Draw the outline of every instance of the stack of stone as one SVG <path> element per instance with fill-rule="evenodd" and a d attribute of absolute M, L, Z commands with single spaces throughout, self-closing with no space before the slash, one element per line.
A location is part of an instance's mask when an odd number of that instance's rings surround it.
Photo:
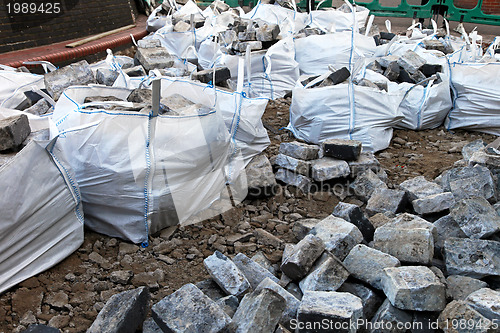
<path fill-rule="evenodd" d="M 359 174 L 371 170 L 379 172 L 380 168 L 380 164 L 372 154 L 362 153 L 362 142 L 354 140 L 331 139 L 323 142 L 321 146 L 307 144 L 295 141 L 280 144 L 279 154 L 273 158 L 273 164 L 279 168 L 276 174 L 276 178 L 286 184 L 294 186 L 306 193 L 310 191 L 315 182 L 323 182 L 338 179 L 344 179 L 348 177 L 355 178 Z"/>

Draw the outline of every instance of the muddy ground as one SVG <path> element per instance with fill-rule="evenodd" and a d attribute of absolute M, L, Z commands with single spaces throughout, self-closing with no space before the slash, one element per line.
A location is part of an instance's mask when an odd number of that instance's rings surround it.
<path fill-rule="evenodd" d="M 151 305 L 186 283 L 195 283 L 209 277 L 201 263 L 205 257 L 218 250 L 230 255 L 240 251 L 250 256 L 262 250 L 270 260 L 276 263 L 280 260 L 284 242 L 295 242 L 291 228 L 292 222 L 301 218 L 321 218 L 330 214 L 335 205 L 342 199 L 328 192 L 319 192 L 306 196 L 293 190 L 282 187 L 277 196 L 263 200 L 246 200 L 236 208 L 200 224 L 178 228 L 172 235 L 168 230 L 152 237 L 149 248 L 142 248 L 123 241 L 86 230 L 85 241 L 79 250 L 53 268 L 25 281 L 0 295 L 0 332 L 19 332 L 32 323 L 42 323 L 59 328 L 64 332 L 85 332 L 107 300 L 115 293 L 145 285 L 149 286 L 152 293 Z M 494 136 L 463 131 L 449 132 L 442 128 L 418 132 L 396 129 L 390 148 L 375 154 L 388 174 L 389 186 L 395 186 L 407 178 L 423 175 L 428 179 L 432 179 L 461 159 L 461 148 L 468 142 L 481 138 L 486 142 L 493 142 Z M 280 142 L 294 140 L 282 127 L 287 126 L 290 98 L 270 102 L 263 119 L 272 143 L 265 153 L 270 157 L 276 155 Z M 242 243 L 232 243 L 230 235 L 250 233 L 257 228 L 263 228 L 284 241 L 277 244 L 273 240 L 250 237 Z M 343 201 L 363 204 L 354 197 L 346 197 Z"/>

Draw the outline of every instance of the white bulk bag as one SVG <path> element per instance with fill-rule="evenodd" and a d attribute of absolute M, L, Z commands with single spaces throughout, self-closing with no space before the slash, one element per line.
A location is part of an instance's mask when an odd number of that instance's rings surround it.
<path fill-rule="evenodd" d="M 321 35 L 313 35 L 303 38 L 296 39 L 295 44 L 296 54 L 295 59 L 299 65 L 300 73 L 306 75 L 320 75 L 328 71 L 328 66 L 331 65 L 337 69 L 344 67 L 348 68 L 359 60 L 365 57 L 372 57 L 376 49 L 376 45 L 373 38 L 351 31 L 345 31 L 336 33 Z"/>
<path fill-rule="evenodd" d="M 0 180 L 2 191 L 0 191 L 0 209 L 2 213 L 0 217 L 0 293 L 22 281 L 31 277 L 57 264 L 79 248 L 83 241 L 84 234 L 83 225 L 83 219 L 80 194 L 73 174 L 63 156 L 55 157 L 50 143 L 46 150 L 46 143 L 32 141 L 21 150 L 13 159 L 0 167 Z"/>
<path fill-rule="evenodd" d="M 348 13 L 331 8 L 324 10 L 313 10 L 309 15 L 307 23 L 310 28 L 318 28 L 326 32 L 337 32 L 354 29 L 353 27 L 361 29 L 365 27 L 367 19 L 369 15 L 369 9 L 362 6 L 356 6 L 355 18 L 351 12 Z"/>
<path fill-rule="evenodd" d="M 0 107 L 9 108 L 13 109 L 20 105 L 26 98 L 24 94 L 25 91 L 31 91 L 33 86 L 39 89 L 45 88 L 43 75 L 31 74 L 32 73 L 19 72 L 4 70 L 0 70 Z"/>
<path fill-rule="evenodd" d="M 500 63 L 453 63 L 450 65 L 451 73 L 451 84 L 454 96 L 453 108 L 446 119 L 445 123 L 446 129 L 457 129 L 459 128 L 478 131 L 496 135 L 500 135 Z"/>
<path fill-rule="evenodd" d="M 387 92 L 374 88 L 356 85 L 349 83 L 317 88 L 305 88 L 299 81 L 292 92 L 292 103 L 290 109 L 290 122 L 287 128 L 293 133 L 295 137 L 310 143 L 318 144 L 328 139 L 350 139 L 362 141 L 364 149 L 368 151 L 378 151 L 388 147 L 392 136 L 393 128 L 403 117 L 398 107 L 405 93 L 399 91 L 393 92 Z"/>
<path fill-rule="evenodd" d="M 128 111 L 114 111 L 99 109 L 88 109 L 83 102 L 86 97 L 91 95 L 114 96 L 125 96 L 128 90 L 108 87 L 71 87 L 64 91 L 55 108 L 54 118 L 60 132 L 57 144 L 61 150 L 72 155 L 70 162 L 81 190 L 86 226 L 98 232 L 147 245 L 148 235 L 169 226 L 187 223 L 191 217 L 210 207 L 226 190 L 224 170 L 230 153 L 230 138 L 222 117 L 213 109 L 207 108 L 198 114 L 178 116 L 157 115 Z"/>

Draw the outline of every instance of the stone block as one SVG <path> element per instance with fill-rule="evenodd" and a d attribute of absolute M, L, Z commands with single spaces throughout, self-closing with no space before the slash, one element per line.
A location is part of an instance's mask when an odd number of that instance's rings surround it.
<path fill-rule="evenodd" d="M 355 324 L 352 328 L 350 323 L 355 323 L 363 318 L 363 306 L 360 298 L 349 293 L 341 292 L 307 291 L 304 295 L 298 313 L 297 320 L 298 328 L 295 332 L 319 332 L 312 327 L 326 321 L 329 325 L 324 331 L 331 332 L 347 332 L 352 333 L 356 332 Z"/>
<path fill-rule="evenodd" d="M 276 41 L 277 38 L 280 32 L 280 30 L 279 25 L 275 24 L 265 23 L 263 24 L 259 24 L 259 26 L 256 30 L 256 37 L 257 41 L 266 42 Z"/>
<path fill-rule="evenodd" d="M 451 301 L 441 313 L 439 317 L 439 328 L 446 333 L 487 333 L 496 332 L 493 328 L 493 323 L 486 318 L 464 301 Z"/>
<path fill-rule="evenodd" d="M 466 302 L 475 310 L 479 312 L 482 315 L 490 320 L 494 320 L 497 325 L 500 320 L 500 292 L 489 288 L 482 288 L 472 293 L 466 298 Z"/>
<path fill-rule="evenodd" d="M 352 294 L 360 298 L 363 305 L 363 310 L 365 320 L 370 320 L 374 315 L 382 304 L 384 300 L 381 296 L 362 284 L 358 283 L 352 283 L 346 282 L 336 291 L 341 292 L 347 292 Z"/>
<path fill-rule="evenodd" d="M 452 299 L 458 301 L 466 299 L 468 295 L 480 289 L 488 287 L 488 284 L 485 282 L 480 280 L 465 276 L 457 275 L 451 275 L 446 278 L 447 292 L 447 296 Z"/>
<path fill-rule="evenodd" d="M 108 86 L 112 86 L 116 79 L 118 78 L 119 74 L 117 71 L 115 71 L 108 69 L 99 68 L 96 72 L 96 77 L 97 83 L 102 84 Z"/>
<path fill-rule="evenodd" d="M 320 220 L 318 219 L 311 218 L 309 219 L 305 219 L 299 220 L 295 222 L 294 223 L 292 227 L 292 231 L 295 237 L 298 241 L 302 240 L 314 227 L 316 224 L 320 222 Z"/>
<path fill-rule="evenodd" d="M 360 207 L 356 205 L 348 203 L 340 202 L 334 209 L 332 213 L 333 216 L 341 218 L 355 225 L 359 229 L 363 236 L 366 241 L 369 242 L 373 240 L 373 236 L 375 229 L 369 220 L 365 216 Z"/>
<path fill-rule="evenodd" d="M 365 202 L 369 200 L 375 190 L 380 187 L 381 188 L 387 189 L 387 185 L 371 170 L 367 170 L 359 174 L 358 173 L 356 180 L 350 185 L 350 189 L 354 191 L 355 195 Z"/>
<path fill-rule="evenodd" d="M 348 163 L 346 161 L 340 160 L 335 159 L 327 157 L 322 158 L 317 160 L 312 161 L 311 174 L 313 179 L 317 181 L 324 181 L 339 178 L 343 178 L 349 176 L 350 170 Z"/>
<path fill-rule="evenodd" d="M 400 68 L 397 62 L 394 61 L 394 62 L 389 63 L 383 74 L 388 79 L 395 82 L 398 78 L 400 74 Z"/>
<path fill-rule="evenodd" d="M 291 171 L 307 176 L 310 174 L 311 162 L 298 159 L 282 154 L 278 154 L 274 160 L 274 164 Z"/>
<path fill-rule="evenodd" d="M 430 264 L 434 254 L 434 242 L 432 232 L 427 229 L 418 228 L 412 229 L 406 229 L 395 227 L 386 227 L 385 225 L 375 230 L 373 247 L 378 250 L 389 254 L 395 257 L 401 261 L 411 263 Z"/>
<path fill-rule="evenodd" d="M 391 267 L 400 267 L 400 261 L 396 258 L 388 254 L 369 247 L 365 245 L 359 244 L 353 248 L 343 262 L 345 266 L 352 276 L 360 280 L 369 284 L 375 288 L 382 289 L 381 279 L 384 275 L 383 269 Z"/>
<path fill-rule="evenodd" d="M 311 160 L 318 159 L 318 154 L 320 149 L 319 146 L 307 144 L 295 141 L 291 142 L 280 143 L 279 153 L 298 159 L 305 160 Z"/>
<path fill-rule="evenodd" d="M 448 274 L 453 275 L 462 275 L 477 278 L 481 278 L 489 275 L 500 276 L 500 242 L 488 240 L 483 240 L 460 238 L 447 238 L 444 244 L 444 257 Z"/>
<path fill-rule="evenodd" d="M 445 285 L 441 283 L 439 279 L 428 267 L 422 266 L 404 266 L 400 267 L 393 267 L 384 269 L 385 274 L 381 281 L 384 292 L 392 305 L 402 310 L 425 311 L 442 311 L 446 305 Z"/>
<path fill-rule="evenodd" d="M 286 169 L 279 169 L 275 176 L 277 180 L 281 181 L 286 184 L 297 187 L 300 190 L 305 193 L 307 193 L 310 191 L 312 184 L 312 180 L 307 177 L 293 172 Z"/>
<path fill-rule="evenodd" d="M 214 70 L 213 68 L 200 71 L 196 72 L 192 74 L 192 79 L 197 80 L 203 83 L 211 83 L 217 85 L 224 81 L 231 78 L 231 74 L 229 68 L 225 67 L 219 67 L 215 69 L 215 83 L 214 80 Z"/>
<path fill-rule="evenodd" d="M 134 333 L 137 329 L 141 327 L 146 317 L 149 307 L 150 294 L 148 288 L 142 287 L 136 289 L 127 291 L 111 296 L 90 327 L 86 332 L 93 333 L 109 332 L 112 333 Z"/>
<path fill-rule="evenodd" d="M 242 253 L 238 253 L 233 259 L 233 262 L 244 275 L 249 282 L 252 289 L 255 289 L 261 282 L 267 278 L 271 279 L 273 282 L 278 283 L 279 279 L 276 277 L 266 269 L 252 260 Z"/>
<path fill-rule="evenodd" d="M 350 177 L 355 178 L 363 172 L 369 169 L 376 173 L 377 173 L 381 170 L 380 163 L 372 153 L 361 153 L 358 159 L 354 161 L 348 161 L 349 166 L 351 171 Z"/>
<path fill-rule="evenodd" d="M 257 198 L 272 196 L 276 193 L 277 189 L 277 183 L 273 171 L 272 166 L 268 158 L 263 153 L 254 157 L 246 167 L 245 171 L 247 179 L 247 184 L 250 197 Z"/>
<path fill-rule="evenodd" d="M 414 178 L 409 179 L 403 182 L 399 185 L 400 189 L 405 191 L 408 195 L 408 199 L 411 201 L 424 198 L 432 195 L 439 194 L 444 192 L 441 186 L 433 182 L 427 181 L 424 176 L 419 176 Z"/>
<path fill-rule="evenodd" d="M 331 157 L 339 160 L 348 161 L 356 161 L 360 156 L 362 148 L 362 142 L 354 140 L 334 139 L 327 139 L 322 144 L 322 149 L 324 153 L 324 156 Z"/>
<path fill-rule="evenodd" d="M 439 219 L 432 224 L 436 227 L 437 233 L 437 238 L 435 238 L 435 253 L 441 253 L 443 249 L 445 240 L 452 237 L 459 238 L 467 238 L 467 237 L 455 220 L 450 215 L 446 215 Z"/>
<path fill-rule="evenodd" d="M 412 201 L 412 205 L 416 213 L 422 215 L 442 212 L 447 210 L 451 208 L 455 203 L 454 195 L 450 192 L 445 192 L 437 194 L 431 195 L 423 198 L 417 199 Z"/>
<path fill-rule="evenodd" d="M 339 259 L 343 260 L 354 246 L 362 242 L 363 238 L 362 234 L 355 225 L 344 220 L 330 215 L 321 221 L 311 230 L 310 234 L 320 238 L 324 242 L 326 249 Z"/>
<path fill-rule="evenodd" d="M 487 200 L 482 197 L 469 197 L 471 198 L 466 198 L 459 201 L 450 209 L 450 216 L 455 220 L 462 230 L 468 237 L 477 239 L 481 238 L 485 238 L 499 231 L 500 231 L 500 218 L 495 209 L 491 206 Z"/>
<path fill-rule="evenodd" d="M 426 61 L 415 52 L 410 50 L 407 50 L 397 61 L 398 65 L 399 65 L 408 72 L 408 73 L 413 74 L 419 70 L 426 62 Z"/>
<path fill-rule="evenodd" d="M 395 214 L 402 211 L 406 204 L 406 194 L 404 191 L 388 189 L 382 187 L 378 187 L 373 191 L 372 195 L 368 201 L 366 207 L 366 211 L 370 216 L 379 213 L 383 213 L 387 212 L 390 213 Z"/>
<path fill-rule="evenodd" d="M 126 74 L 131 77 L 142 77 L 147 75 L 145 70 L 144 69 L 141 65 L 137 65 L 123 70 L 124 74 Z"/>
<path fill-rule="evenodd" d="M 204 265 L 213 280 L 229 295 L 239 296 L 245 293 L 250 287 L 250 283 L 235 263 L 219 251 L 215 251 L 215 253 L 204 260 Z"/>
<path fill-rule="evenodd" d="M 239 301 L 237 297 L 232 295 L 231 295 L 224 297 L 216 301 L 216 303 L 229 317 L 233 317 L 239 305 Z"/>
<path fill-rule="evenodd" d="M 318 259 L 308 275 L 304 279 L 300 281 L 299 286 L 303 293 L 307 291 L 335 291 L 346 281 L 349 276 L 349 272 L 343 264 L 335 257 L 325 252 L 323 255 L 325 258 Z"/>
<path fill-rule="evenodd" d="M 165 332 L 198 332 L 217 333 L 228 325 L 231 319 L 217 304 L 202 292 L 194 284 L 186 284 L 175 292 L 161 300 L 152 307 L 152 317 L 161 329 Z"/>
<path fill-rule="evenodd" d="M 324 251 L 325 245 L 321 239 L 313 235 L 309 234 L 303 239 L 295 245 L 292 252 L 286 257 L 281 266 L 281 271 L 292 279 L 297 281 L 302 279 L 310 270 L 314 263 Z"/>
<path fill-rule="evenodd" d="M 58 100 L 64 90 L 70 86 L 79 85 L 87 85 L 96 82 L 94 75 L 86 59 L 81 61 L 77 62 L 48 73 L 44 74 L 44 81 L 45 87 L 54 100 Z"/>
<path fill-rule="evenodd" d="M 480 139 L 470 142 L 463 147 L 461 152 L 463 157 L 465 161 L 469 161 L 474 153 L 483 150 L 486 146 L 486 145 L 482 139 Z"/>
<path fill-rule="evenodd" d="M 27 116 L 23 114 L 9 117 L 0 120 L 0 151 L 12 149 L 17 149 L 30 134 L 31 130 Z"/>
<path fill-rule="evenodd" d="M 231 322 L 225 331 L 230 332 L 253 333 L 260 332 L 273 332 L 278 324 L 283 315 L 286 305 L 285 299 L 273 290 L 265 288 L 259 291 L 248 294 L 243 298 Z"/>
<path fill-rule="evenodd" d="M 166 48 L 162 47 L 157 47 L 153 48 L 138 48 L 136 53 L 135 58 L 144 68 L 147 72 L 154 69 L 161 69 L 173 67 L 174 63 L 174 57 L 169 54 Z"/>
<path fill-rule="evenodd" d="M 481 196 L 488 200 L 495 200 L 496 196 L 495 185 L 491 173 L 489 169 L 479 165 L 473 167 L 469 166 L 461 168 L 452 169 L 447 172 L 443 173 L 443 187 L 448 187 L 450 191 L 454 194 L 456 201 L 466 198 L 476 196 Z"/>

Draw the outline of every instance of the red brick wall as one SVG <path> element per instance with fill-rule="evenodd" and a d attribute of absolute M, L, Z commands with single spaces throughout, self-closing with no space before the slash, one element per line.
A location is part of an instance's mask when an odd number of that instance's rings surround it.
<path fill-rule="evenodd" d="M 483 13 L 488 14 L 500 14 L 500 0 L 483 0 L 482 9 Z M 475 7 L 479 1 L 475 0 L 455 0 L 454 2 L 455 6 L 460 8 L 471 9 Z"/>
<path fill-rule="evenodd" d="M 130 2 L 135 0 L 4 0 L 0 7 L 0 53 L 39 46 L 87 36 L 107 31 L 131 24 L 135 21 L 132 14 L 133 7 Z M 36 3 L 38 7 L 42 3 L 60 3 L 61 10 L 60 14 L 13 14 L 14 2 Z M 11 3 L 11 12 L 9 15 L 7 3 Z"/>

